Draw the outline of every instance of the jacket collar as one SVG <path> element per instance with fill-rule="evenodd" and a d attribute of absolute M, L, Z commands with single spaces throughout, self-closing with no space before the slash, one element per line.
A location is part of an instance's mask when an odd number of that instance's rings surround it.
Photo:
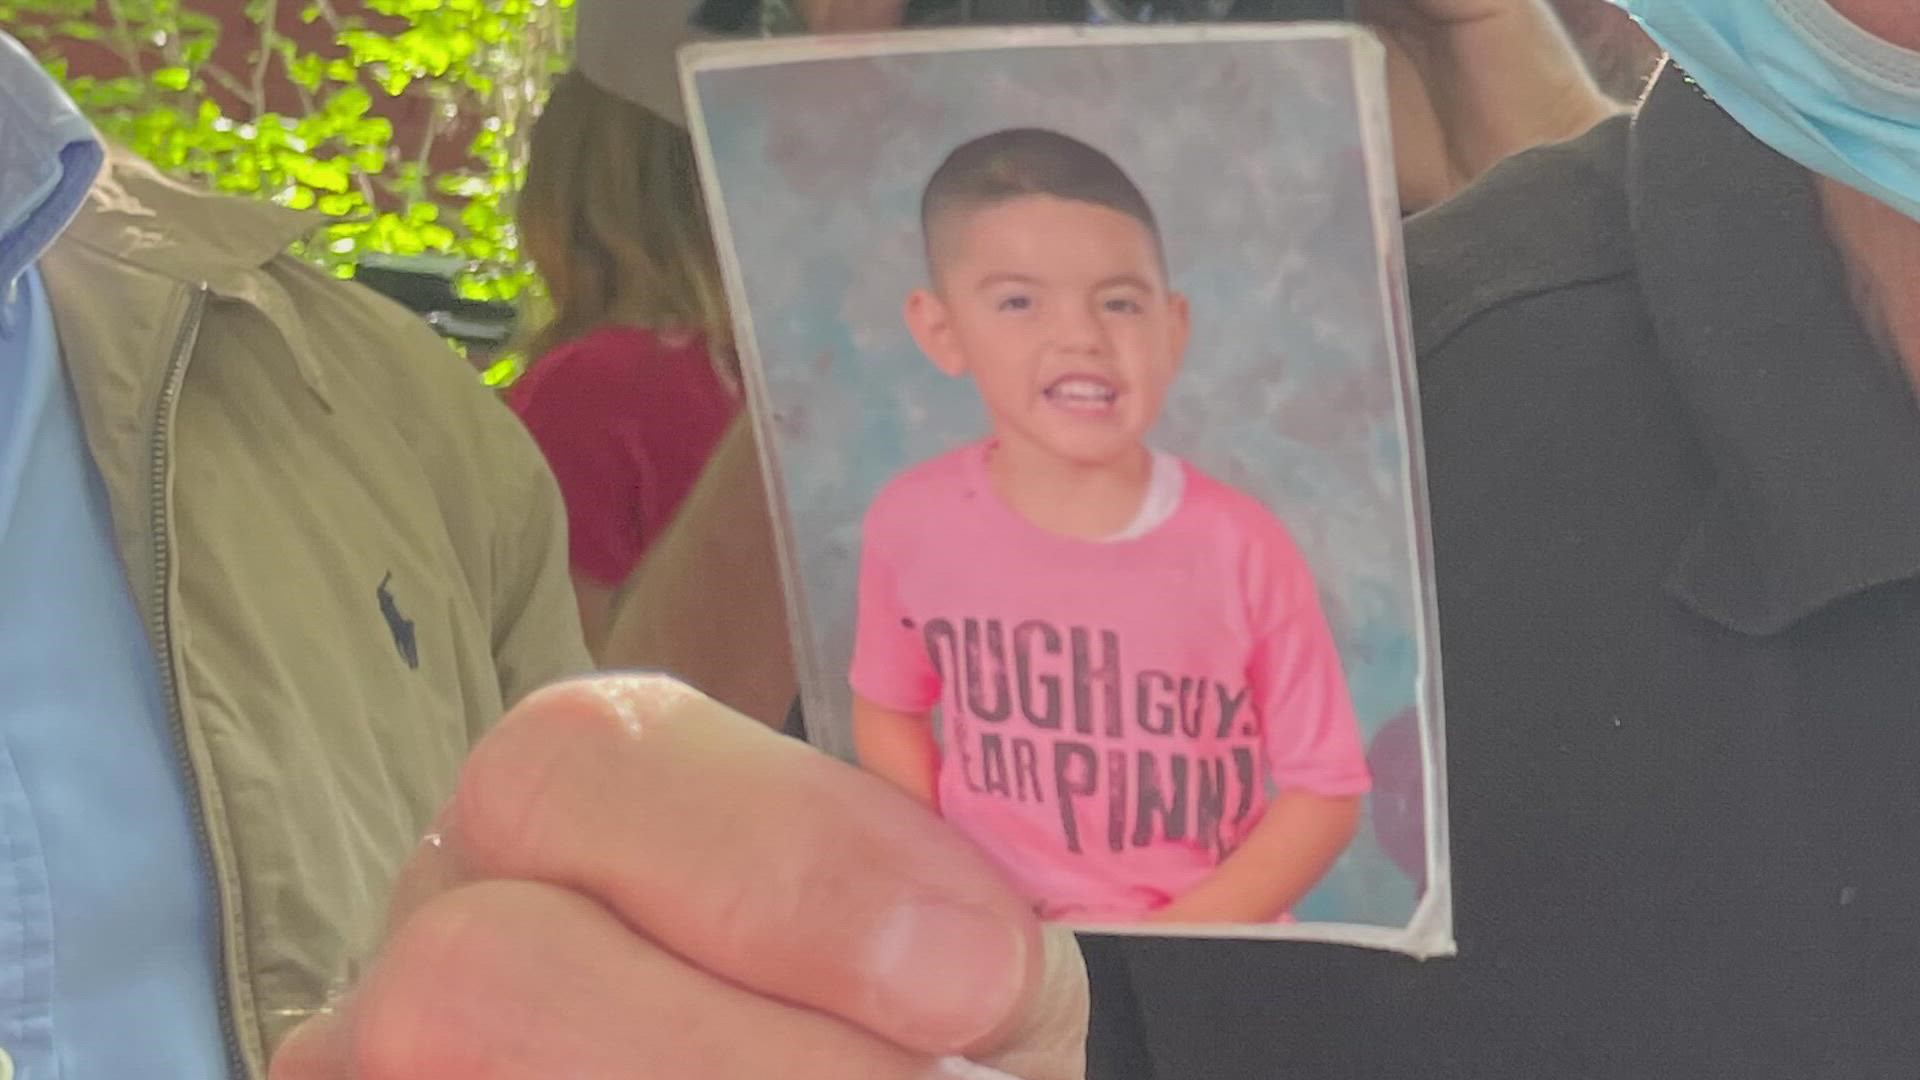
<path fill-rule="evenodd" d="M 1714 470 L 1715 489 L 1695 532 L 1670 573 L 1669 589 L 1695 612 L 1741 634 L 1776 634 L 1851 594 L 1920 575 L 1920 406 L 1900 364 L 1876 344 L 1852 301 L 1842 260 L 1828 238 L 1813 177 L 1748 135 L 1672 66 L 1659 77 L 1633 125 L 1627 192 L 1642 282 L 1663 353 Z"/>
<path fill-rule="evenodd" d="M 120 147 L 108 147 L 107 163 L 59 243 L 83 248 L 185 286 L 204 288 L 215 297 L 250 305 L 268 318 L 283 338 L 307 385 L 323 403 L 327 401 L 326 380 L 302 318 L 283 285 L 266 269 L 289 245 L 314 231 L 321 219 L 254 200 L 210 195 L 166 178 L 148 163 Z"/>
<path fill-rule="evenodd" d="M 93 187 L 84 206 L 63 238 L 184 283 L 201 284 L 257 270 L 285 251 L 288 245 L 312 232 L 319 222 L 309 215 L 253 200 L 208 195 L 166 178 L 146 162 L 119 147 L 111 147 L 107 166 Z"/>

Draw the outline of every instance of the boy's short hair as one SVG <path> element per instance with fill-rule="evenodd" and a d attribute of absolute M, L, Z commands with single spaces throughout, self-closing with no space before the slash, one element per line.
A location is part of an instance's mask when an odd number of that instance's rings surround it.
<path fill-rule="evenodd" d="M 1078 139 L 1047 129 L 1021 128 L 1003 130 L 971 140 L 952 152 L 930 178 L 921 199 L 921 227 L 929 261 L 934 262 L 933 235 L 938 221 L 951 214 L 982 209 L 1023 197 L 1045 196 L 1091 204 L 1119 212 L 1137 221 L 1151 235 L 1157 256 L 1164 260 L 1160 232 L 1153 210 L 1142 192 L 1110 156 Z"/>

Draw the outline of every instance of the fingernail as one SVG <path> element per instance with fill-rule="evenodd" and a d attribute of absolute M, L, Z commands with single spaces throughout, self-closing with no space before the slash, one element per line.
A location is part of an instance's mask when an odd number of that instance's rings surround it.
<path fill-rule="evenodd" d="M 898 1038 L 915 1048 L 934 1052 L 968 1047 L 987 1037 L 1005 1022 L 1014 1006 L 1025 972 L 1025 939 L 1019 927 L 979 909 L 936 901 L 902 905 L 870 940 L 867 969 L 871 976 L 877 1017 L 884 1017 Z"/>
<path fill-rule="evenodd" d="M 1021 1080 L 1010 1074 L 957 1057 L 947 1057 L 936 1062 L 932 1071 L 925 1080 Z"/>

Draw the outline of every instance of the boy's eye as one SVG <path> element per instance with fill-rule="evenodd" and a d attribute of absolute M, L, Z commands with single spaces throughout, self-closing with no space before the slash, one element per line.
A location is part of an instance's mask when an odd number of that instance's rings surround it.
<path fill-rule="evenodd" d="M 1001 298 L 996 308 L 1003 311 L 1025 311 L 1031 309 L 1032 301 L 1030 297 L 1023 295 L 1012 295 Z"/>
<path fill-rule="evenodd" d="M 1110 313 L 1123 314 L 1138 314 L 1143 311 L 1143 307 L 1136 299 L 1129 297 L 1109 297 L 1103 304 L 1104 309 Z"/>

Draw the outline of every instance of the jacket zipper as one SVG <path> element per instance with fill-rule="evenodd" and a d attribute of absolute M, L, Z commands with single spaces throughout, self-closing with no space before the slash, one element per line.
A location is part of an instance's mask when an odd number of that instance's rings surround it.
<path fill-rule="evenodd" d="M 214 909 L 218 950 L 216 992 L 229 1078 L 242 1080 L 248 1075 L 231 1010 L 230 973 L 222 895 L 213 857 L 211 838 L 186 737 L 184 713 L 175 676 L 170 604 L 171 549 L 169 541 L 170 515 L 168 484 L 171 426 L 191 352 L 196 343 L 208 295 L 208 287 L 201 283 L 189 294 L 187 310 L 168 359 L 149 450 L 150 519 L 154 571 L 150 634 L 177 762 L 191 793 L 188 804 L 201 858 L 203 878 Z"/>

